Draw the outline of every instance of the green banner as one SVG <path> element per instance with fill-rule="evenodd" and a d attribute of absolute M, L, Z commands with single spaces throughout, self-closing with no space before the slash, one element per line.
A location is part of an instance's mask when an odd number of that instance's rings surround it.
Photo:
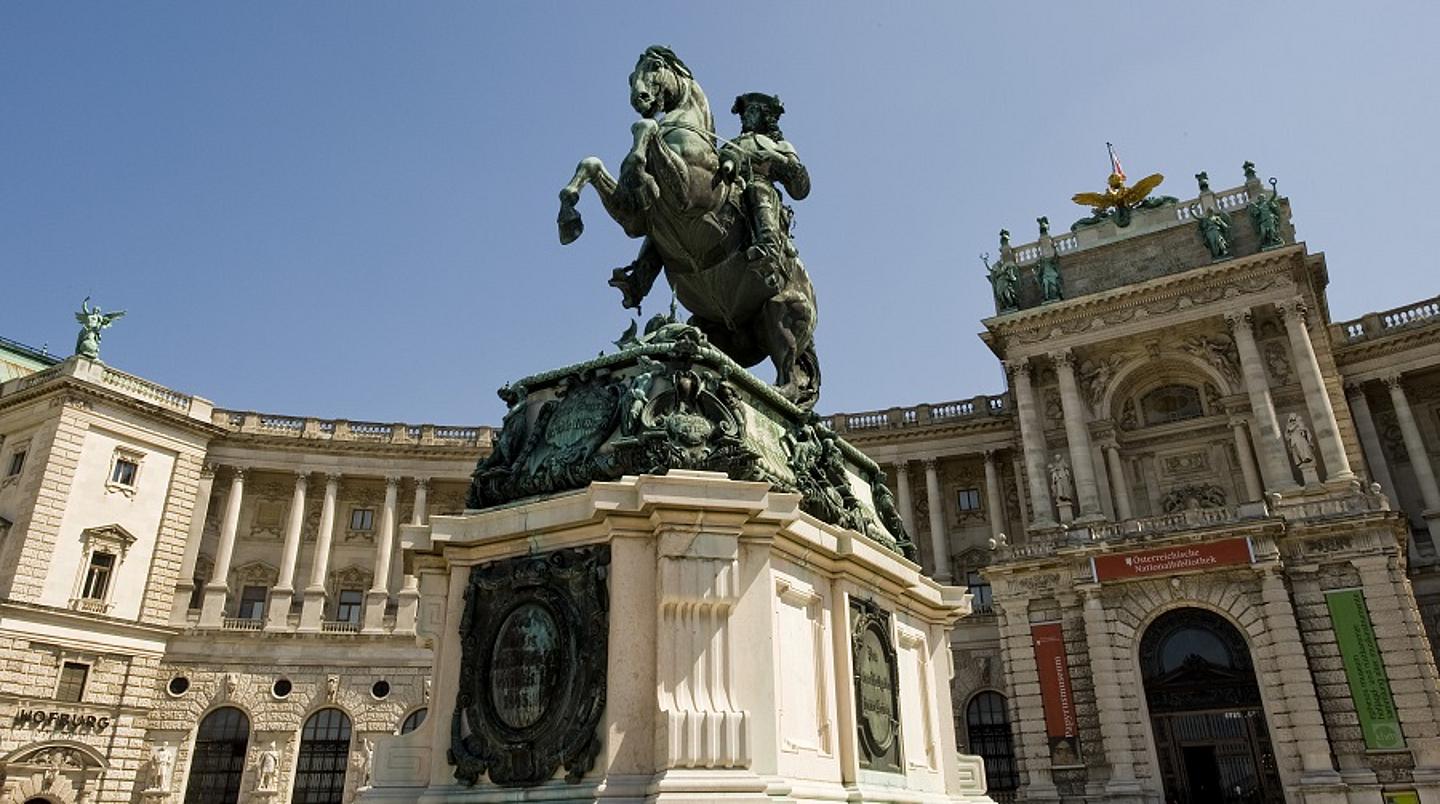
<path fill-rule="evenodd" d="M 1386 672 L 1362 591 L 1356 589 L 1327 592 L 1326 599 L 1352 697 L 1362 729 L 1366 748 L 1373 750 L 1403 749 L 1405 745 Z"/>
<path fill-rule="evenodd" d="M 1398 791 L 1396 792 L 1387 792 L 1383 794 L 1385 804 L 1420 804 L 1420 800 L 1416 791 Z"/>

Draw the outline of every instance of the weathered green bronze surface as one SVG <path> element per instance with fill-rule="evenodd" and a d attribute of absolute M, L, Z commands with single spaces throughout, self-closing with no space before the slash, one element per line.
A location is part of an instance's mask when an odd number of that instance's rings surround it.
<path fill-rule="evenodd" d="M 1283 217 L 1283 212 L 1276 187 L 1277 181 L 1270 178 L 1271 192 L 1267 195 L 1262 192 L 1257 192 L 1249 205 L 1250 215 L 1260 242 L 1261 251 L 1285 245 L 1280 228 Z"/>
<path fill-rule="evenodd" d="M 1199 205 L 1195 204 L 1191 208 L 1191 214 L 1197 221 L 1200 234 L 1213 260 L 1223 259 L 1230 256 L 1230 245 L 1229 234 L 1231 223 L 1230 216 L 1218 207 L 1204 212 Z"/>
<path fill-rule="evenodd" d="M 897 657 L 890 636 L 890 614 L 869 601 L 852 597 L 850 601 L 853 677 L 858 712 L 857 723 L 860 766 L 865 769 L 899 773 L 903 772 L 900 734 Z"/>
<path fill-rule="evenodd" d="M 752 92 L 738 97 L 732 109 L 742 117 L 742 132 L 733 142 L 718 139 L 707 97 L 687 66 L 670 49 L 653 45 L 643 53 L 629 79 L 632 108 L 643 118 L 632 124 L 633 146 L 614 178 L 596 156 L 581 160 L 571 181 L 562 190 L 558 221 L 561 243 L 572 243 L 584 230 L 576 205 L 583 187 L 594 186 L 607 213 L 632 237 L 645 238 L 636 261 L 613 272 L 610 284 L 622 291 L 622 305 L 637 310 L 662 270 L 684 306 L 694 314 L 689 322 L 705 333 L 718 349 L 748 369 L 768 357 L 776 368 L 776 385 L 781 395 L 805 410 L 813 409 L 820 389 L 820 370 L 813 338 L 817 316 L 814 290 L 789 233 L 790 214 L 781 202 L 777 182 L 796 201 L 808 196 L 810 177 L 777 125 L 784 106 L 773 96 Z"/>
<path fill-rule="evenodd" d="M 125 315 L 125 311 L 114 311 L 110 313 L 102 313 L 100 306 L 90 307 L 88 295 L 82 303 L 82 310 L 75 313 L 76 320 L 81 326 L 81 330 L 77 338 L 76 355 L 93 360 L 99 360 L 99 349 L 103 330 Z"/>
<path fill-rule="evenodd" d="M 597 728 L 605 707 L 608 640 L 608 544 L 567 549 L 488 563 L 471 569 L 459 633 L 462 647 L 459 688 L 451 728 L 451 745 L 448 756 L 458 780 L 474 786 L 483 774 L 494 784 L 504 786 L 535 786 L 549 780 L 563 765 L 567 781 L 575 783 L 592 768 L 602 743 Z"/>
<path fill-rule="evenodd" d="M 810 412 L 799 408 L 715 347 L 701 330 L 665 314 L 654 316 L 639 335 L 633 326 L 618 342 L 620 351 L 587 362 L 524 379 L 498 392 L 510 407 L 490 455 L 478 462 L 466 506 L 474 510 L 581 488 L 593 481 L 617 480 L 626 475 L 663 474 L 672 468 L 723 472 L 732 479 L 769 482 L 775 489 L 800 493 L 802 510 L 824 521 L 863 533 L 886 547 L 913 558 L 914 551 L 879 468 Z"/>

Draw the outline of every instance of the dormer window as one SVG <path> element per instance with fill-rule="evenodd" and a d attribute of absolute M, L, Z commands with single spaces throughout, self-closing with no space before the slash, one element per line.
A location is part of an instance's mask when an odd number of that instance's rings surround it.
<path fill-rule="evenodd" d="M 1199 389 L 1192 386 L 1175 384 L 1163 386 L 1147 392 L 1140 398 L 1140 402 L 1144 423 L 1151 426 L 1170 423 L 1205 416 Z"/>

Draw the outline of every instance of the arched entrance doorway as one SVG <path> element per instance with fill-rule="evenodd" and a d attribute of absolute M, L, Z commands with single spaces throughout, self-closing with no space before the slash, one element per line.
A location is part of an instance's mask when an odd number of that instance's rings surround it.
<path fill-rule="evenodd" d="M 988 791 L 998 801 L 1013 801 L 1019 780 L 1005 698 L 995 691 L 983 691 L 973 696 L 967 706 L 965 714 L 967 744 L 969 752 L 981 756 L 984 760 Z"/>
<path fill-rule="evenodd" d="M 1140 663 L 1167 804 L 1283 804 L 1284 800 L 1249 650 L 1240 632 L 1218 615 L 1202 609 L 1182 608 L 1160 615 L 1145 632 L 1140 643 Z"/>
<path fill-rule="evenodd" d="M 185 804 L 236 804 L 239 797 L 249 739 L 250 721 L 245 713 L 235 707 L 221 707 L 209 713 L 201 722 L 197 731 L 194 750 L 186 786 Z"/>
<path fill-rule="evenodd" d="M 351 743 L 351 719 L 343 712 L 332 707 L 313 713 L 303 726 L 292 795 L 292 804 L 342 804 Z"/>

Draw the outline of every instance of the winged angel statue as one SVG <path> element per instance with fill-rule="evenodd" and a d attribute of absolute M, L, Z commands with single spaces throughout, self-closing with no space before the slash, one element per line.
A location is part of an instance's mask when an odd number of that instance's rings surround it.
<path fill-rule="evenodd" d="M 82 303 L 82 310 L 75 313 L 76 320 L 82 326 L 77 341 L 75 355 L 98 361 L 102 330 L 109 327 L 114 321 L 124 316 L 126 311 L 115 311 L 105 314 L 98 305 L 94 307 L 89 306 L 90 297 L 87 296 Z"/>

